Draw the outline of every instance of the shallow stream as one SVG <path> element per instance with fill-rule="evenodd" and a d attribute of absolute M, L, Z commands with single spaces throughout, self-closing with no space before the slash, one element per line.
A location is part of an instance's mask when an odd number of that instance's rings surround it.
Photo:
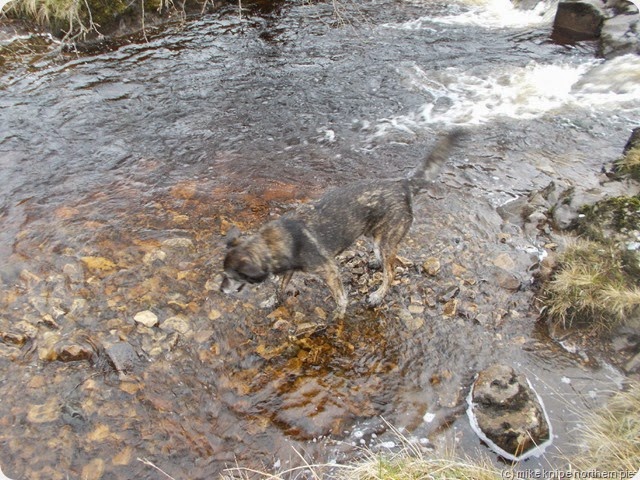
<path fill-rule="evenodd" d="M 626 56 L 604 62 L 594 57 L 595 45 L 561 46 L 550 41 L 553 4 L 523 13 L 500 1 L 436 2 L 375 0 L 368 3 L 300 4 L 268 17 L 240 17 L 235 13 L 214 14 L 147 33 L 148 42 L 130 42 L 95 53 L 50 57 L 39 53 L 4 62 L 0 74 L 0 366 L 0 467 L 10 479 L 164 479 L 144 458 L 177 479 L 206 479 L 235 466 L 272 471 L 358 459 L 362 447 L 394 451 L 402 446 L 396 430 L 416 445 L 470 455 L 491 454 L 473 434 L 464 415 L 464 400 L 476 372 L 495 362 L 507 362 L 526 374 L 545 402 L 554 428 L 555 440 L 543 457 L 528 459 L 523 468 L 556 466 L 575 447 L 578 413 L 597 404 L 620 385 L 622 375 L 599 359 L 572 351 L 549 339 L 534 307 L 533 271 L 550 240 L 501 219 L 495 208 L 560 179 L 585 189 L 599 186 L 601 167 L 619 156 L 632 128 L 640 126 L 640 57 Z M 432 145 L 435 134 L 457 124 L 469 133 L 435 186 L 417 202 L 415 223 L 401 249 L 396 283 L 382 307 L 370 310 L 362 301 L 377 277 L 364 242 L 342 256 L 343 278 L 352 293 L 344 322 L 327 321 L 333 305 L 325 287 L 316 278 L 295 276 L 288 301 L 275 311 L 259 308 L 272 291 L 269 285 L 244 290 L 237 299 L 218 292 L 225 234 L 233 225 L 247 231 L 331 188 L 360 178 L 405 176 Z M 126 370 L 112 364 L 113 345 L 132 347 Z M 158 323 L 147 327 L 134 318 L 147 310 Z M 427 275 L 422 265 L 441 265 Z"/>

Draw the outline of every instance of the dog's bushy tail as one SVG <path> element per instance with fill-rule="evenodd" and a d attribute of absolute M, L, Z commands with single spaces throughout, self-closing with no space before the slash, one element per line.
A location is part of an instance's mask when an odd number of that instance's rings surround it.
<path fill-rule="evenodd" d="M 430 152 L 424 159 L 421 165 L 410 175 L 409 181 L 413 195 L 426 188 L 431 181 L 435 179 L 448 159 L 452 149 L 459 141 L 463 134 L 462 129 L 456 129 L 440 136 L 435 145 Z"/>

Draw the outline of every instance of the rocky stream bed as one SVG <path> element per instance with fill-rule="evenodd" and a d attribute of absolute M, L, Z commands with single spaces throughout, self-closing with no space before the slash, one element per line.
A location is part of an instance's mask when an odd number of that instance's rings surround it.
<path fill-rule="evenodd" d="M 640 75 L 636 57 L 601 64 L 591 63 L 596 45 L 562 46 L 549 41 L 551 24 L 494 30 L 447 23 L 470 7 L 463 4 L 383 4 L 348 7 L 351 25 L 338 22 L 332 5 L 300 5 L 281 16 L 241 19 L 224 13 L 159 31 L 145 43 L 53 61 L 37 57 L 2 70 L 0 164 L 6 173 L 0 189 L 0 368 L 0 466 L 9 479 L 152 479 L 160 475 L 145 459 L 177 479 L 209 479 L 235 465 L 274 471 L 303 464 L 354 461 L 364 446 L 383 452 L 399 448 L 391 424 L 421 448 L 438 452 L 454 446 L 466 455 L 492 454 L 473 432 L 464 413 L 470 387 L 479 372 L 496 363 L 510 365 L 527 377 L 545 403 L 553 429 L 552 446 L 522 467 L 553 467 L 576 448 L 576 420 L 637 374 L 638 334 L 625 329 L 604 340 L 573 331 L 550 331 L 540 316 L 537 279 L 549 272 L 548 260 L 562 245 L 562 230 L 582 202 L 639 191 L 636 182 L 610 179 L 600 170 L 619 156 L 637 120 L 638 98 L 628 82 Z M 271 284 L 246 289 L 233 298 L 219 292 L 225 235 L 233 226 L 249 232 L 271 218 L 320 196 L 327 188 L 361 178 L 405 175 L 431 145 L 436 132 L 464 124 L 468 135 L 433 187 L 415 203 L 415 223 L 401 247 L 393 288 L 381 308 L 368 308 L 364 299 L 381 279 L 368 244 L 362 240 L 340 256 L 342 277 L 350 292 L 346 319 L 330 322 L 333 303 L 325 286 L 312 276 L 295 275 L 286 301 L 274 310 L 259 307 L 273 292 Z M 533 79 L 550 57 L 561 61 L 555 75 L 578 72 L 580 79 L 560 102 L 557 91 L 531 90 Z M 615 97 L 605 102 L 598 87 Z"/>

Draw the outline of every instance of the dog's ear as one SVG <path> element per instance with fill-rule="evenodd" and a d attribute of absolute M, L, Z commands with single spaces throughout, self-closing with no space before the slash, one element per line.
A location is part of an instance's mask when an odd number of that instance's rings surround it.
<path fill-rule="evenodd" d="M 240 242 L 241 231 L 235 226 L 233 226 L 227 233 L 225 237 L 225 242 L 228 248 L 231 248 L 237 246 Z"/>

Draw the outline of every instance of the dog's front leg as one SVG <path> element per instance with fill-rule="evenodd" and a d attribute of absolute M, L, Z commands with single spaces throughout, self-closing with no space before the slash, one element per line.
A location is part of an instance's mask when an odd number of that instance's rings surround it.
<path fill-rule="evenodd" d="M 348 301 L 347 295 L 340 277 L 340 273 L 337 264 L 333 261 L 329 261 L 316 270 L 316 272 L 325 282 L 329 288 L 336 303 L 336 308 L 332 317 L 333 320 L 339 320 L 343 318 L 345 314 Z"/>
<path fill-rule="evenodd" d="M 278 303 L 281 303 L 284 299 L 286 287 L 287 287 L 292 277 L 294 272 L 293 270 L 289 270 L 282 274 L 282 277 L 280 283 L 277 288 L 276 293 L 276 298 Z"/>
<path fill-rule="evenodd" d="M 291 279 L 294 272 L 293 270 L 283 273 L 279 283 L 276 278 L 271 277 L 275 284 L 275 293 L 267 299 L 260 303 L 260 307 L 266 309 L 270 309 L 275 307 L 281 304 L 284 300 L 285 291 L 287 286 Z"/>

